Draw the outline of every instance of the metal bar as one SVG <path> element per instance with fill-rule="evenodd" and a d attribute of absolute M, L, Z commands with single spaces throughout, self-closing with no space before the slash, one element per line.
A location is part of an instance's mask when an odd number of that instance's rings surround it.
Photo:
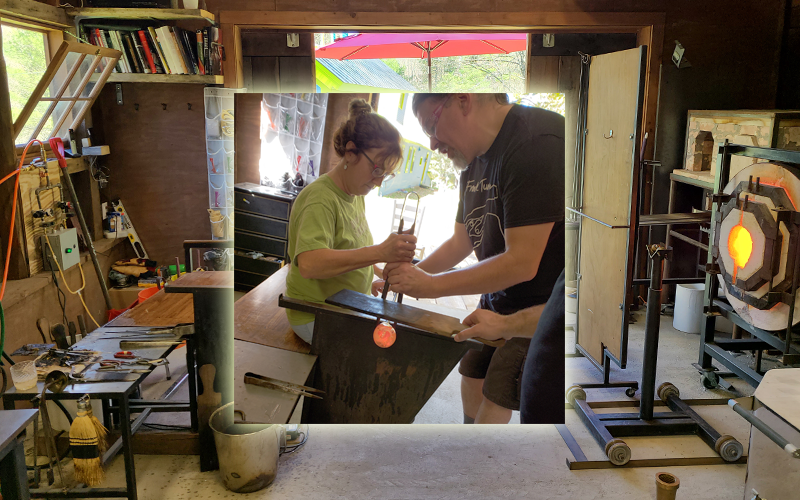
<path fill-rule="evenodd" d="M 747 464 L 747 457 L 743 456 L 734 462 L 727 462 L 719 457 L 675 458 L 644 459 L 632 460 L 623 465 L 615 465 L 608 461 L 572 461 L 567 460 L 567 465 L 570 470 L 614 469 L 621 468 L 662 467 L 696 466 L 705 465 L 743 465 Z"/>
<path fill-rule="evenodd" d="M 777 161 L 796 164 L 800 164 L 800 152 L 770 148 L 764 148 L 731 144 L 727 144 L 728 154 L 762 159 L 772 161 Z M 724 146 L 720 146 L 720 152 L 722 151 Z"/>
<path fill-rule="evenodd" d="M 705 251 L 709 251 L 709 246 L 702 243 L 701 242 L 688 237 L 676 231 L 671 231 L 668 232 L 671 236 L 688 243 L 701 249 Z"/>
<path fill-rule="evenodd" d="M 758 386 L 763 378 L 763 376 L 748 368 L 743 368 L 736 363 L 733 357 L 728 354 L 729 353 L 713 344 L 705 344 L 704 348 L 705 352 L 729 369 L 740 378 L 748 382 L 751 386 L 755 387 Z"/>
<path fill-rule="evenodd" d="M 197 385 L 194 346 L 194 339 L 190 337 L 186 339 L 186 352 L 187 374 L 189 383 L 190 413 L 191 428 L 192 432 L 198 432 L 197 398 Z"/>
<path fill-rule="evenodd" d="M 30 489 L 32 498 L 104 498 L 115 497 L 122 498 L 129 497 L 126 488 L 74 488 L 69 490 L 57 489 Z"/>
<path fill-rule="evenodd" d="M 784 350 L 784 342 L 771 332 L 757 328 L 749 324 L 737 314 L 735 313 L 730 305 L 720 299 L 716 299 L 713 303 L 719 310 L 721 315 L 757 338 L 767 343 L 775 349 L 780 350 Z M 790 345 L 790 353 L 796 353 L 800 354 L 800 349 Z M 713 337 L 707 341 L 712 342 Z"/>
<path fill-rule="evenodd" d="M 623 437 L 667 436 L 676 435 L 688 435 L 698 433 L 698 424 L 689 418 L 681 419 L 670 419 L 667 421 L 661 421 L 653 419 L 645 421 L 638 418 L 632 421 L 626 421 L 606 422 L 605 426 L 608 432 L 616 438 Z"/>
<path fill-rule="evenodd" d="M 718 452 L 717 445 L 721 436 L 721 434 L 709 424 L 688 405 L 684 402 L 675 394 L 668 394 L 666 398 L 668 406 L 675 412 L 682 412 L 697 424 L 697 434 L 711 448 Z"/>
<path fill-rule="evenodd" d="M 715 345 L 727 350 L 760 350 L 767 349 L 771 346 L 765 342 L 755 339 L 729 339 L 715 339 Z"/>
<path fill-rule="evenodd" d="M 701 283 L 705 283 L 705 278 L 662 278 L 662 285 L 680 284 Z M 647 278 L 642 279 L 634 279 L 633 282 L 634 285 L 649 285 L 651 279 Z"/>
<path fill-rule="evenodd" d="M 796 446 L 792 444 L 786 439 L 765 423 L 759 418 L 732 399 L 727 402 L 732 409 L 760 431 L 767 437 L 789 454 L 794 458 L 800 458 L 800 449 Z"/>
<path fill-rule="evenodd" d="M 575 459 L 578 461 L 586 461 L 586 457 L 579 445 L 565 424 L 555 424 L 556 428 Z"/>
<path fill-rule="evenodd" d="M 639 420 L 637 413 L 627 412 L 628 413 L 606 413 L 598 414 L 599 419 L 602 421 L 625 420 L 629 421 L 632 420 Z M 671 412 L 662 412 L 654 413 L 653 418 L 656 419 L 675 419 L 686 418 L 686 415 L 670 411 Z"/>
<path fill-rule="evenodd" d="M 564 207 L 569 211 L 579 215 L 581 217 L 589 219 L 611 229 L 621 229 L 623 228 L 628 229 L 631 228 L 627 225 L 620 225 L 614 226 L 587 215 L 579 210 L 574 209 L 569 207 Z"/>
<path fill-rule="evenodd" d="M 85 237 L 86 243 L 89 249 L 90 254 L 105 301 L 107 309 L 113 309 L 111 300 L 107 286 L 104 278 L 104 274 L 100 265 L 88 226 L 85 219 L 73 184 L 69 173 L 64 168 L 64 179 L 69 191 L 81 229 Z"/>
<path fill-rule="evenodd" d="M 640 399 L 641 403 L 639 417 L 644 420 L 649 420 L 653 418 L 653 404 L 655 397 L 655 386 L 660 322 L 661 294 L 661 280 L 663 272 L 664 254 L 666 250 L 663 246 L 655 246 L 649 254 L 652 260 L 651 269 L 651 281 L 648 290 L 648 297 L 646 315 L 644 347 L 642 374 L 641 394 Z"/>
<path fill-rule="evenodd" d="M 134 413 L 137 413 L 146 409 L 148 409 L 152 412 L 187 412 L 192 411 L 188 403 L 184 404 L 166 405 L 149 406 L 137 405 L 131 405 L 129 409 Z"/>
<path fill-rule="evenodd" d="M 136 484 L 134 458 L 132 443 L 132 435 L 149 415 L 149 411 L 145 410 L 136 420 L 136 428 L 130 423 L 130 411 L 127 394 L 125 394 L 119 399 L 120 405 L 121 429 L 121 436 L 126 476 L 126 486 L 128 490 L 128 500 L 137 500 L 138 496 Z"/>
<path fill-rule="evenodd" d="M 600 421 L 598 417 L 587 404 L 585 400 L 576 399 L 574 409 L 586 427 L 590 432 L 603 451 L 609 442 L 615 439 L 606 428 L 604 423 Z"/>

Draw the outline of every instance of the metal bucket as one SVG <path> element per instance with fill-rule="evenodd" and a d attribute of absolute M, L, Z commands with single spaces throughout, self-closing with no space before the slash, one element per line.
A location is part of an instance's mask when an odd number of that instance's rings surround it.
<path fill-rule="evenodd" d="M 209 424 L 214 434 L 220 470 L 225 486 L 233 492 L 246 493 L 257 491 L 270 485 L 276 477 L 281 443 L 285 431 L 283 426 L 274 424 L 258 424 L 234 423 L 232 402 L 217 409 L 210 417 Z"/>

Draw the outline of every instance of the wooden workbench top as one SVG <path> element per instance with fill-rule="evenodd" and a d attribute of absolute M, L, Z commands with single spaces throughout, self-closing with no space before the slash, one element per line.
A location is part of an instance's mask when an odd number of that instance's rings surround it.
<path fill-rule="evenodd" d="M 286 289 L 286 276 L 289 269 L 288 265 L 282 268 L 236 302 L 234 306 L 234 335 L 235 339 L 306 354 L 310 352 L 310 345 L 306 343 L 293 332 L 286 316 L 285 310 L 278 305 L 278 298 Z"/>
<path fill-rule="evenodd" d="M 221 291 L 233 289 L 233 271 L 210 271 L 196 272 L 198 271 L 184 274 L 172 282 L 167 283 L 165 287 L 166 293 L 191 293 L 201 291 Z"/>
<path fill-rule="evenodd" d="M 163 289 L 148 299 L 117 317 L 106 325 L 111 326 L 148 326 L 161 327 L 174 326 L 178 324 L 194 322 L 193 298 L 191 294 L 166 294 Z"/>

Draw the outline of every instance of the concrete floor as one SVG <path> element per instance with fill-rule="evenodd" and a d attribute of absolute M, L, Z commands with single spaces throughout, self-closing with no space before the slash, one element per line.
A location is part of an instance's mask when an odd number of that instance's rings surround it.
<path fill-rule="evenodd" d="M 269 488 L 250 494 L 236 494 L 226 490 L 218 472 L 199 473 L 198 456 L 136 456 L 136 470 L 140 499 L 301 498 L 385 498 L 390 499 L 449 498 L 655 499 L 655 473 L 668 470 L 680 479 L 678 498 L 728 499 L 743 498 L 746 466 L 733 465 L 569 471 L 565 461 L 573 457 L 554 426 L 471 426 L 453 425 L 311 425 L 307 444 L 297 452 L 280 458 L 277 478 Z M 732 379 L 740 394 L 705 389 L 691 363 L 696 361 L 699 337 L 673 330 L 670 316 L 662 317 L 657 384 L 668 380 L 680 389 L 682 398 L 726 398 L 752 395 L 752 387 Z M 713 452 L 696 436 L 626 439 L 634 458 L 697 457 L 713 456 Z M 417 424 L 431 420 L 461 422 L 458 375 L 454 372 L 419 414 Z M 747 454 L 749 425 L 724 405 L 694 408 L 722 433 L 731 434 L 742 442 Z M 644 314 L 638 313 L 630 329 L 629 364 L 626 370 L 613 369 L 612 380 L 639 379 L 642 353 Z M 589 460 L 604 460 L 603 452 L 572 410 L 566 410 L 566 424 Z M 566 358 L 567 385 L 577 382 L 601 381 L 601 375 L 586 358 Z M 623 389 L 587 390 L 589 401 L 627 401 Z M 125 484 L 121 456 L 109 467 L 105 487 Z M 566 351 L 573 352 L 568 328 Z M 636 411 L 629 409 L 601 411 Z"/>

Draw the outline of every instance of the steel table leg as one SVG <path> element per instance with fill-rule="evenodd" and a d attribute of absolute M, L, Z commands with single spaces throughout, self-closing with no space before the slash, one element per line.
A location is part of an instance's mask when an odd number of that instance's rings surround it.
<path fill-rule="evenodd" d="M 123 395 L 119 400 L 120 418 L 120 426 L 122 441 L 122 446 L 125 466 L 126 478 L 126 485 L 128 492 L 128 500 L 138 500 L 136 485 L 134 458 L 132 443 L 132 435 L 129 404 L 127 395 Z"/>
<path fill-rule="evenodd" d="M 0 461 L 0 488 L 3 498 L 13 499 L 30 500 L 30 495 L 28 484 L 24 448 L 24 433 L 21 433 L 10 443 L 9 448 L 3 457 Z M 4 453 L 1 449 L 0 453 Z"/>

